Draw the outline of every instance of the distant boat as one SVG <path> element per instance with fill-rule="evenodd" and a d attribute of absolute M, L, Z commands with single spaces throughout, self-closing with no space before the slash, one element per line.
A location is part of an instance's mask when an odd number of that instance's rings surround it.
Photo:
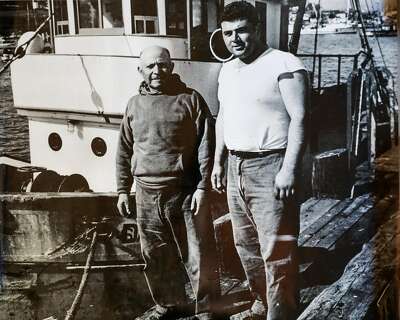
<path fill-rule="evenodd" d="M 318 34 L 347 34 L 356 33 L 356 30 L 352 24 L 346 23 L 328 23 L 328 24 L 321 26 L 318 27 Z M 302 27 L 301 32 L 301 34 L 315 34 L 317 29 L 316 25 L 314 24 L 310 24 L 312 25 L 307 25 Z M 293 24 L 289 24 L 289 34 L 293 34 Z"/>

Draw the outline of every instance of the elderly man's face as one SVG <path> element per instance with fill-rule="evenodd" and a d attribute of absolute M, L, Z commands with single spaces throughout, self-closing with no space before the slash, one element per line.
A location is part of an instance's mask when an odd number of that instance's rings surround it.
<path fill-rule="evenodd" d="M 255 26 L 246 19 L 242 20 L 228 21 L 223 21 L 221 24 L 222 33 L 225 44 L 228 50 L 236 57 L 241 59 L 245 59 L 253 54 L 259 42 L 257 31 Z"/>
<path fill-rule="evenodd" d="M 157 47 L 153 47 L 145 50 L 142 53 L 140 60 L 139 72 L 143 75 L 144 81 L 148 84 L 151 89 L 158 91 L 162 91 L 171 74 L 173 69 L 173 65 L 167 52 L 167 51 Z"/>

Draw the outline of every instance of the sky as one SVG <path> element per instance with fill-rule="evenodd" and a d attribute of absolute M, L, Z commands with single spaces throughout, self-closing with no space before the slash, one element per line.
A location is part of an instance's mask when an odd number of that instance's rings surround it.
<path fill-rule="evenodd" d="M 347 0 L 321 0 L 319 1 L 321 1 L 321 7 L 326 10 L 330 9 L 333 10 L 345 10 L 347 7 Z M 371 3 L 373 3 L 373 7 L 377 10 L 381 8 L 382 6 L 383 0 L 360 0 L 360 3 L 363 9 L 365 9 L 365 3 L 367 3 L 370 8 L 371 11 L 372 9 Z M 317 4 L 319 0 L 314 0 L 313 1 Z"/>

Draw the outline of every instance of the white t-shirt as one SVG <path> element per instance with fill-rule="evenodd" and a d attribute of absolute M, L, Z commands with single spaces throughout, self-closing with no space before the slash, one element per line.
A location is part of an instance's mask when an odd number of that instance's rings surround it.
<path fill-rule="evenodd" d="M 290 118 L 287 112 L 281 96 L 278 84 L 278 77 L 284 73 L 305 70 L 304 66 L 300 59 L 289 53 L 269 48 L 254 61 L 249 64 L 245 64 L 239 59 L 235 59 L 224 64 L 220 72 L 218 80 L 218 98 L 220 102 L 220 112 L 223 112 L 224 139 L 226 146 L 230 150 L 256 152 L 262 150 L 270 150 L 286 148 Z"/>

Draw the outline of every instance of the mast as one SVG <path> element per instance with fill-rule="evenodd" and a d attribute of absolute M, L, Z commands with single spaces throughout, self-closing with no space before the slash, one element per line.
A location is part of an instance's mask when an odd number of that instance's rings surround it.
<path fill-rule="evenodd" d="M 303 20 L 305 12 L 306 4 L 307 0 L 299 0 L 297 4 L 298 6 L 298 12 L 297 10 L 295 22 L 293 28 L 293 32 L 290 40 L 289 47 L 289 51 L 294 54 L 298 53 L 297 52 L 300 38 L 301 31 L 303 24 Z"/>
<path fill-rule="evenodd" d="M 50 17 L 51 17 L 49 21 L 50 40 L 50 44 L 52 49 L 53 54 L 55 52 L 54 33 L 54 15 L 53 0 L 49 0 L 47 1 L 48 13 Z"/>

